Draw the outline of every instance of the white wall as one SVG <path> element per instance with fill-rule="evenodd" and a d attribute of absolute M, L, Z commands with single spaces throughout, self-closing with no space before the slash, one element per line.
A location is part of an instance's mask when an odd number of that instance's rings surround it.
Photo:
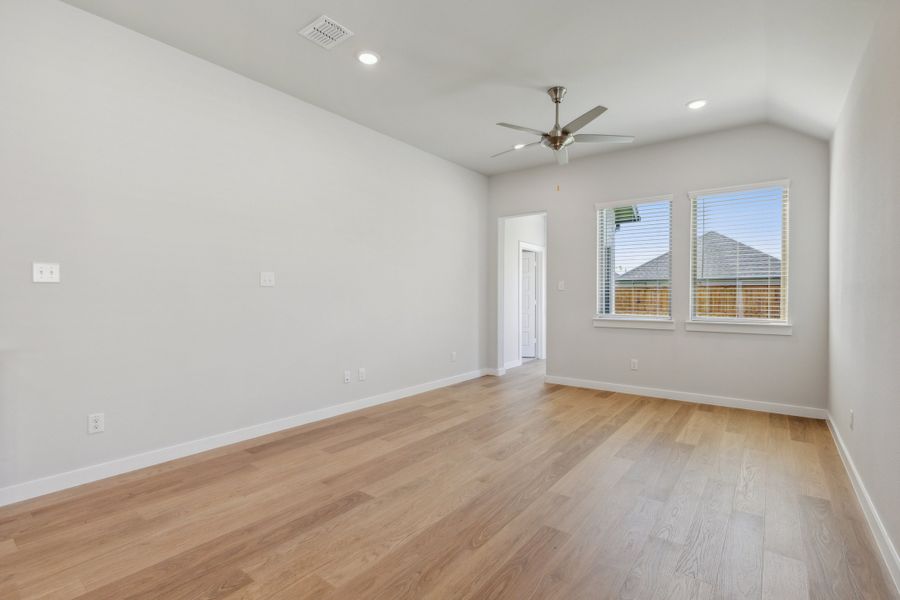
<path fill-rule="evenodd" d="M 548 373 L 555 376 L 810 407 L 825 407 L 826 394 L 827 268 L 828 210 L 828 149 L 826 143 L 776 126 L 758 125 L 576 160 L 565 167 L 552 166 L 491 177 L 490 184 L 490 218 L 532 211 L 548 211 Z M 791 179 L 791 267 L 790 289 L 793 335 L 783 336 L 687 332 L 681 324 L 688 314 L 689 248 L 689 205 L 686 193 L 691 190 L 784 179 Z M 646 198 L 673 193 L 673 312 L 678 325 L 675 331 L 658 331 L 594 328 L 591 323 L 595 308 L 595 202 Z M 631 372 L 628 359 L 639 358 L 640 370 Z M 557 280 L 567 280 L 568 291 L 556 291 Z M 496 247 L 495 227 L 489 230 L 491 247 Z M 497 356 L 489 346 L 488 357 Z"/>
<path fill-rule="evenodd" d="M 4 0 L 0 5 L 0 427 L 0 487 L 147 450 L 478 369 L 484 352 L 487 181 L 484 177 L 54 0 Z M 61 285 L 31 284 L 31 261 L 59 261 L 63 267 Z M 106 433 L 86 436 L 87 413 L 106 412 Z M 368 367 L 368 381 L 343 385 L 342 370 Z M 276 288 L 259 288 L 259 270 L 277 271 Z"/>
<path fill-rule="evenodd" d="M 544 215 L 528 215 L 504 220 L 504 318 L 503 341 L 504 363 L 506 367 L 515 367 L 521 360 L 519 338 L 520 320 L 519 307 L 520 251 L 519 242 L 525 242 L 545 247 L 545 223 L 546 219 Z"/>
<path fill-rule="evenodd" d="M 829 356 L 830 378 L 829 411 L 894 546 L 893 563 L 894 575 L 900 586 L 900 562 L 896 553 L 900 538 L 900 440 L 897 429 L 900 422 L 900 307 L 900 3 L 888 3 L 857 74 L 832 142 Z M 856 412 L 854 429 L 849 428 L 849 410 Z"/>

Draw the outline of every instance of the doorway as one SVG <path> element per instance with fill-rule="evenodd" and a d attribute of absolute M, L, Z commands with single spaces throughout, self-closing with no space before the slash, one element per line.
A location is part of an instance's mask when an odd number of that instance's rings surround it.
<path fill-rule="evenodd" d="M 546 213 L 500 217 L 498 224 L 498 289 L 497 374 L 503 375 L 507 370 L 519 367 L 525 362 L 535 361 L 541 365 L 546 357 Z"/>

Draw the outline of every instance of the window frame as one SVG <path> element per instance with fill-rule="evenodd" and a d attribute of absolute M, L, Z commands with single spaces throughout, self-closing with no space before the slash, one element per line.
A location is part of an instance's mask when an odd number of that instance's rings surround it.
<path fill-rule="evenodd" d="M 664 194 L 633 199 L 599 202 L 594 204 L 595 254 L 594 270 L 595 274 L 594 301 L 594 309 L 593 326 L 598 327 L 675 330 L 673 302 L 673 288 L 674 284 L 673 273 L 674 258 L 673 253 L 673 235 L 674 193 Z M 600 297 L 600 248 L 601 236 L 598 224 L 599 220 L 599 212 L 602 210 L 663 201 L 669 202 L 669 254 L 670 258 L 669 297 L 669 314 L 665 316 L 650 316 L 605 314 L 599 313 L 598 309 Z"/>
<path fill-rule="evenodd" d="M 791 180 L 785 179 L 747 184 L 695 190 L 687 192 L 690 210 L 689 229 L 689 274 L 688 315 L 685 321 L 685 330 L 692 331 L 786 335 L 792 335 L 792 328 L 789 287 L 790 287 L 790 204 Z M 697 317 L 695 307 L 695 277 L 697 199 L 702 196 L 732 192 L 739 192 L 770 187 L 782 187 L 781 278 L 781 319 L 769 319 L 726 317 Z"/>

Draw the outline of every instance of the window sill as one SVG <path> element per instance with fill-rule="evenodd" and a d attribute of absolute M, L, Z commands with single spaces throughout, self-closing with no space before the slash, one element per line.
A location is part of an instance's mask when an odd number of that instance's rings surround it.
<path fill-rule="evenodd" d="M 685 331 L 724 333 L 756 334 L 767 335 L 792 335 L 792 325 L 788 323 L 762 323 L 742 322 L 688 320 L 684 322 Z"/>
<path fill-rule="evenodd" d="M 642 329 L 665 330 L 675 330 L 675 324 L 672 319 L 651 319 L 633 318 L 611 317 L 594 317 L 593 322 L 593 327 L 604 328 L 621 328 Z"/>

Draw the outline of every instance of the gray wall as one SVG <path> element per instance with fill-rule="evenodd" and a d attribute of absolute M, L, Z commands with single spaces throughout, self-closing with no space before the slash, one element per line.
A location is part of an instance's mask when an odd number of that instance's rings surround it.
<path fill-rule="evenodd" d="M 900 4 L 893 2 L 887 6 L 857 74 L 832 143 L 829 356 L 830 389 L 829 404 L 832 418 L 896 549 L 900 539 L 900 446 L 900 316 L 900 116 Z M 855 413 L 854 429 L 849 428 L 849 410 Z"/>
<path fill-rule="evenodd" d="M 54 0 L 6 0 L 0 4 L 0 432 L 0 486 L 18 482 L 478 369 L 482 363 L 485 310 L 486 178 Z M 31 284 L 32 261 L 61 262 L 61 285 Z M 105 411 L 106 433 L 87 436 L 86 415 Z M 342 384 L 343 369 L 368 368 L 368 381 Z M 262 289 L 258 285 L 260 270 L 277 271 L 277 287 Z"/>
<path fill-rule="evenodd" d="M 823 408 L 826 401 L 827 262 L 828 246 L 828 147 L 823 141 L 774 126 L 758 125 L 575 160 L 565 167 L 552 166 L 491 177 L 490 184 L 490 216 L 493 224 L 499 216 L 545 210 L 548 214 L 548 372 L 552 375 L 691 393 Z M 688 314 L 689 248 L 689 209 L 687 191 L 784 179 L 791 179 L 790 289 L 793 336 L 778 336 L 684 331 L 682 323 Z M 643 198 L 673 193 L 673 316 L 678 323 L 675 331 L 661 331 L 594 328 L 596 265 L 594 204 L 600 202 Z M 491 253 L 496 252 L 496 226 L 490 227 Z M 628 359 L 639 358 L 640 370 L 631 372 Z M 565 279 L 568 291 L 557 291 L 556 282 Z M 496 362 L 496 350 L 489 346 L 488 357 Z M 496 313 L 496 301 L 491 299 L 488 306 Z M 496 336 L 488 338 L 490 346 L 496 345 Z M 495 327 L 496 315 L 492 313 L 491 326 Z M 493 279 L 497 267 L 491 263 Z"/>

